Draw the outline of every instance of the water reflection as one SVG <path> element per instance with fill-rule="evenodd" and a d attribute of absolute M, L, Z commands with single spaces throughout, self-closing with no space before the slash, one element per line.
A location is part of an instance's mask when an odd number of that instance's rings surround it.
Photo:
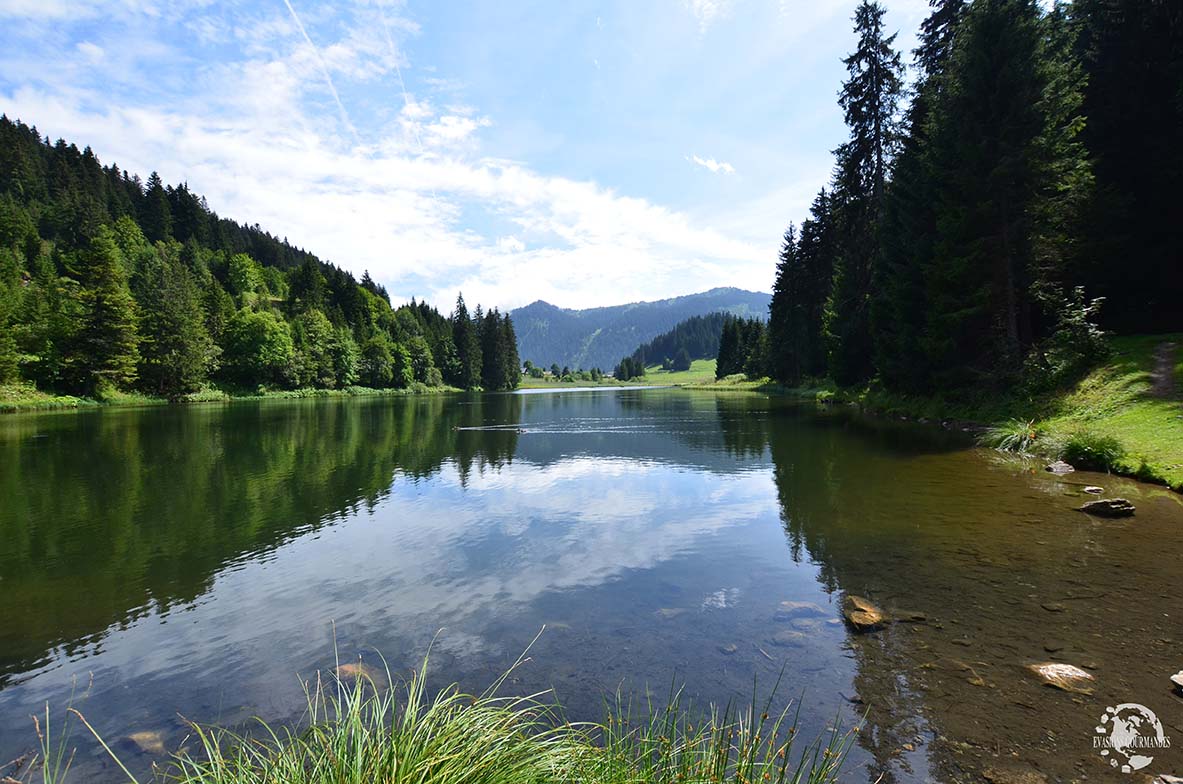
<path fill-rule="evenodd" d="M 27 716 L 42 700 L 63 701 L 75 678 L 95 680 L 84 710 L 104 733 L 157 729 L 174 745 L 185 733 L 177 714 L 203 721 L 242 722 L 255 713 L 285 721 L 299 715 L 301 676 L 331 665 L 334 640 L 343 658 L 384 656 L 397 672 L 414 666 L 434 637 L 435 679 L 482 687 L 507 666 L 544 624 L 548 627 L 514 689 L 554 688 L 576 716 L 595 718 L 603 692 L 685 682 L 700 701 L 745 698 L 755 677 L 770 685 L 784 669 L 786 698 L 805 692 L 803 731 L 820 733 L 839 712 L 868 714 L 852 763 L 850 780 L 951 780 L 1002 765 L 1065 775 L 1094 762 L 1087 744 L 1094 704 L 1026 681 L 1022 665 L 1040 657 L 1098 666 L 1098 698 L 1151 702 L 1179 629 L 1164 625 L 1172 559 L 1178 563 L 1179 504 L 1131 486 L 1140 516 L 1117 535 L 1072 511 L 1071 485 L 1004 464 L 942 432 L 873 424 L 757 395 L 627 391 L 263 403 L 0 418 L 0 758 L 14 758 L 31 741 Z M 847 591 L 929 619 L 866 636 L 850 636 L 839 620 L 838 600 Z M 818 617 L 777 619 L 784 600 L 816 603 Z M 106 768 L 101 754 L 85 747 L 79 764 L 101 782 Z M 1033 712 L 1051 717 L 1064 736 L 1029 731 Z M 1169 706 L 1151 705 L 1169 721 Z"/>

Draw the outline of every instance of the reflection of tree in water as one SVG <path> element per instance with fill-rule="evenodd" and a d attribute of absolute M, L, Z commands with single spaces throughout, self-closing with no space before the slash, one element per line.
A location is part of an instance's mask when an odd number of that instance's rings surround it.
<path fill-rule="evenodd" d="M 218 569 L 246 554 L 255 555 L 363 507 L 372 508 L 388 495 L 393 482 L 430 476 L 452 457 L 462 477 L 510 461 L 518 437 L 515 429 L 490 433 L 456 430 L 491 417 L 513 423 L 518 408 L 505 397 L 490 396 L 470 406 L 457 406 L 441 395 L 367 400 L 270 402 L 25 418 L 8 422 L 0 435 L 0 493 L 6 502 L 0 513 L 0 573 L 4 578 L 0 601 L 0 687 L 17 674 L 44 664 L 54 649 L 71 656 L 99 643 L 107 628 L 193 600 L 208 591 Z"/>
<path fill-rule="evenodd" d="M 1079 696 L 1044 688 L 1025 668 L 1026 663 L 1050 659 L 1097 667 L 1096 704 L 1121 703 L 1124 694 L 1155 694 L 1154 673 L 1172 669 L 1162 620 L 1161 586 L 1171 583 L 1172 558 L 1161 551 L 1169 521 L 1139 510 L 1139 526 L 1114 537 L 1071 509 L 1079 503 L 1041 472 L 1008 476 L 979 451 L 950 451 L 945 443 L 924 441 L 929 432 L 886 427 L 870 430 L 839 416 L 803 419 L 770 429 L 770 447 L 785 533 L 795 556 L 811 558 L 828 590 L 865 596 L 896 615 L 923 615 L 925 623 L 893 623 L 882 631 L 848 638 L 857 669 L 853 685 L 868 722 L 858 742 L 875 760 L 871 776 L 979 780 L 986 769 L 1037 772 L 1064 779 L 1077 777 L 1090 757 L 1091 712 L 1082 708 Z M 1114 568 L 1139 563 L 1138 569 Z"/>

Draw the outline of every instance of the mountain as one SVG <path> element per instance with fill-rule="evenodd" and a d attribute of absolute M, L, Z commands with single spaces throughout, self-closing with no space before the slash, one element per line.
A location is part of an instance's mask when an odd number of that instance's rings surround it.
<path fill-rule="evenodd" d="M 510 312 L 517 333 L 519 356 L 541 366 L 556 364 L 573 368 L 612 368 L 622 357 L 689 318 L 717 312 L 727 312 L 738 316 L 767 318 L 770 294 L 725 287 L 670 299 L 580 310 L 562 309 L 541 300 Z"/>

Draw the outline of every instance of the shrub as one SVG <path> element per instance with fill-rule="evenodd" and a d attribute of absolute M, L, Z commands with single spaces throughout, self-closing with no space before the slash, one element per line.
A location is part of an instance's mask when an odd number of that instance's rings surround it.
<path fill-rule="evenodd" d="M 1070 434 L 1064 444 L 1061 458 L 1075 467 L 1086 470 L 1110 472 L 1124 455 L 1125 450 L 1121 443 L 1114 437 L 1082 430 Z"/>

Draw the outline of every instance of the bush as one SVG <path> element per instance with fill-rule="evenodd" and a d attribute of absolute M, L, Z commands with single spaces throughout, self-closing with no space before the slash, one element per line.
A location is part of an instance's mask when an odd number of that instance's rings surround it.
<path fill-rule="evenodd" d="M 1110 472 L 1125 454 L 1125 450 L 1121 443 L 1114 437 L 1082 430 L 1071 434 L 1064 443 L 1061 459 L 1080 469 Z"/>

